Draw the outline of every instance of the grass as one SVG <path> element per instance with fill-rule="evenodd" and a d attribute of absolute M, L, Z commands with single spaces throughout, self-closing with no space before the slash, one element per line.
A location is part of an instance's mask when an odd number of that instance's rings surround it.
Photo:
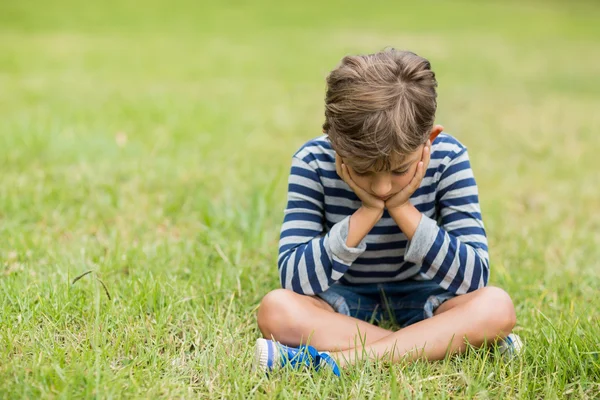
<path fill-rule="evenodd" d="M 598 189 L 600 108 L 600 8 L 594 2 L 394 2 L 223 2 L 163 1 L 45 2 L 8 0 L 0 3 L 0 395 L 4 398 L 276 398 L 591 398 L 600 396 L 600 222 Z M 287 370 L 267 378 L 249 372 L 257 329 L 254 313 L 263 294 L 278 286 L 276 252 L 291 154 L 306 140 L 320 134 L 325 76 L 344 54 L 371 52 L 390 46 L 411 49 L 431 59 L 440 83 L 438 122 L 468 146 L 478 182 L 491 251 L 491 283 L 506 289 L 516 302 L 519 333 L 528 347 L 522 358 L 508 364 L 481 349 L 442 362 L 387 366 L 367 362 L 347 370 L 342 379 Z M 74 277 L 93 270 L 72 285 Z"/>

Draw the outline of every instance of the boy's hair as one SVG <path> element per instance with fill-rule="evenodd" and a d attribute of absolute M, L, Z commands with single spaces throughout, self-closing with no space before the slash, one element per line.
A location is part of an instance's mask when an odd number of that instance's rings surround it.
<path fill-rule="evenodd" d="M 378 171 L 391 169 L 392 158 L 397 156 L 404 157 L 426 142 L 433 126 L 436 109 L 436 91 L 437 83 L 429 61 L 411 52 L 389 49 L 375 54 L 344 57 L 338 67 L 331 72 L 327 78 L 327 90 L 325 100 L 325 121 L 323 128 L 328 135 L 334 149 L 340 156 L 351 159 L 354 168 L 363 171 L 371 169 Z"/>

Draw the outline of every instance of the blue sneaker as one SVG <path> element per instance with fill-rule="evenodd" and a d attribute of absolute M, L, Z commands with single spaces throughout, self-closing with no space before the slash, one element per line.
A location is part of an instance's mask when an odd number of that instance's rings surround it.
<path fill-rule="evenodd" d="M 319 355 L 319 362 L 317 368 L 317 370 L 322 367 L 329 368 L 334 374 L 335 375 L 339 377 L 340 375 L 340 371 L 336 361 L 331 356 L 328 352 L 320 352 Z"/>
<path fill-rule="evenodd" d="M 286 346 L 274 341 L 260 338 L 256 342 L 254 368 L 260 370 L 267 372 L 282 366 L 289 365 L 294 369 L 307 368 L 313 368 L 317 371 L 323 368 L 331 370 L 336 376 L 340 376 L 340 372 L 336 362 L 327 352 L 319 352 L 312 346 L 303 345 L 297 348 Z"/>

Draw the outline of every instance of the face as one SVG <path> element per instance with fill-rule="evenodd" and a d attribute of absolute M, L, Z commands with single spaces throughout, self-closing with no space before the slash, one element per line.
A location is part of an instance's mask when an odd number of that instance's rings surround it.
<path fill-rule="evenodd" d="M 390 171 L 382 171 L 378 172 L 369 170 L 367 171 L 359 171 L 352 168 L 352 159 L 343 159 L 343 162 L 348 166 L 348 170 L 353 181 L 361 188 L 367 192 L 383 200 L 386 200 L 407 186 L 415 175 L 418 164 L 422 157 L 423 149 L 421 145 L 416 151 L 400 159 L 394 161 Z"/>

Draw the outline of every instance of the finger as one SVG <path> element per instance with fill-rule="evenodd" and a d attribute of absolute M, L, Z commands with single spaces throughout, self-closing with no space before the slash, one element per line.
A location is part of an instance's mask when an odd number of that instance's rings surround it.
<path fill-rule="evenodd" d="M 355 184 L 351 177 L 350 176 L 348 169 L 348 168 L 345 164 L 341 164 L 342 170 L 342 175 L 345 182 L 354 190 Z"/>
<path fill-rule="evenodd" d="M 336 153 L 335 157 L 335 161 L 336 171 L 339 177 L 343 179 L 342 166 L 342 161 L 340 156 Z"/>
<path fill-rule="evenodd" d="M 350 175 L 348 168 L 345 164 L 342 164 L 342 168 L 343 178 L 344 180 L 357 195 L 362 194 L 363 190 L 355 183 Z"/>
<path fill-rule="evenodd" d="M 420 161 L 417 168 L 417 173 L 416 173 L 414 178 L 416 184 L 419 185 L 423 178 L 425 173 L 425 163 L 424 161 Z"/>
<path fill-rule="evenodd" d="M 345 164 L 341 164 L 342 172 L 342 178 L 347 185 L 356 193 L 357 190 L 354 182 L 350 176 L 349 173 L 347 166 Z"/>
<path fill-rule="evenodd" d="M 426 155 L 426 151 L 431 150 L 431 141 L 429 140 L 423 145 L 422 152 L 421 161 L 423 161 L 425 159 Z"/>
<path fill-rule="evenodd" d="M 421 160 L 418 164 L 415 174 L 411 180 L 411 181 L 404 190 L 409 190 L 413 192 L 419 187 L 424 175 L 424 164 Z"/>
<path fill-rule="evenodd" d="M 424 171 L 426 171 L 428 166 L 430 162 L 432 146 L 430 141 L 429 140 L 425 146 L 424 145 L 423 153 L 422 162 L 423 160 Z"/>

